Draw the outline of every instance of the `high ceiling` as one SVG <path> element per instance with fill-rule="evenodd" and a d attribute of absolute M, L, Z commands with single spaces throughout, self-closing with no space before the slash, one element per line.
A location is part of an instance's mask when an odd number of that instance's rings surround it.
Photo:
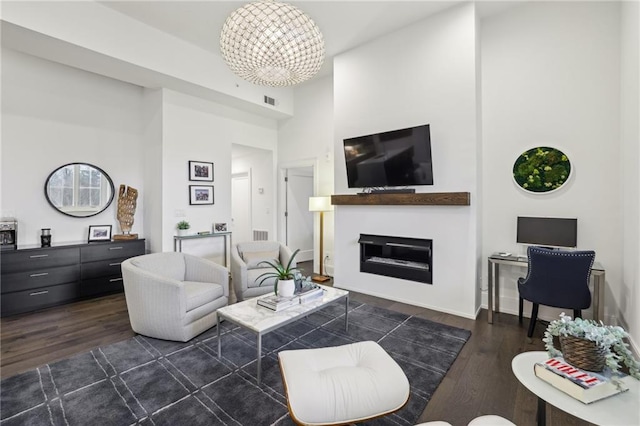
<path fill-rule="evenodd" d="M 333 56 L 381 36 L 402 28 L 433 14 L 463 2 L 459 0 L 443 1 L 344 1 L 329 0 L 325 1 L 293 1 L 289 2 L 307 13 L 317 23 L 324 35 L 327 55 L 321 74 L 325 74 L 330 71 Z M 222 26 L 228 15 L 247 1 L 106 1 L 101 3 L 146 24 L 178 37 L 219 55 L 219 37 Z M 483 9 L 494 9 L 498 4 L 509 4 L 514 2 L 484 2 Z"/>

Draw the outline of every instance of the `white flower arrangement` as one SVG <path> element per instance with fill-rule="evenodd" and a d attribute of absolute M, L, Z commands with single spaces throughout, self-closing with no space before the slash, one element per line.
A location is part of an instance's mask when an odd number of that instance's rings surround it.
<path fill-rule="evenodd" d="M 543 340 L 546 349 L 550 357 L 562 356 L 562 353 L 553 346 L 553 336 L 572 336 L 578 338 L 582 338 L 593 342 L 605 351 L 605 364 L 611 371 L 614 376 L 619 373 L 620 361 L 629 368 L 630 375 L 635 378 L 640 380 L 640 364 L 634 357 L 625 340 L 629 338 L 628 333 L 622 328 L 618 326 L 607 326 L 600 322 L 578 318 L 574 320 L 563 312 L 560 315 L 560 319 L 552 321 L 545 331 Z"/>

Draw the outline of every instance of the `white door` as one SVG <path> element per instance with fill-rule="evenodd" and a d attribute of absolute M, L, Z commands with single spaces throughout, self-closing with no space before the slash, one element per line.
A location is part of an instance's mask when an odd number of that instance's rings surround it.
<path fill-rule="evenodd" d="M 308 261 L 313 259 L 313 213 L 308 210 L 309 197 L 313 196 L 313 167 L 302 167 L 298 168 L 291 168 L 286 171 L 287 180 L 286 185 L 286 245 L 293 250 L 300 249 L 300 251 L 296 257 L 296 261 Z"/>
<path fill-rule="evenodd" d="M 251 241 L 251 189 L 251 183 L 250 172 L 232 174 L 232 188 L 231 192 L 232 204 L 232 225 L 231 230 L 234 244 L 240 242 Z"/>

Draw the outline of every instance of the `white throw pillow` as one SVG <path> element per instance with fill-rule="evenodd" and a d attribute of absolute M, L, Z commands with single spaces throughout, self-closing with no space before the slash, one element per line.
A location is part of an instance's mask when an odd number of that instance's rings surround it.
<path fill-rule="evenodd" d="M 259 265 L 260 262 L 267 261 L 274 262 L 278 261 L 279 257 L 279 253 L 278 249 L 273 251 L 251 252 L 246 252 L 242 253 L 242 257 L 247 266 L 248 269 L 254 269 L 259 268 L 270 267 L 268 265 L 264 264 Z"/>

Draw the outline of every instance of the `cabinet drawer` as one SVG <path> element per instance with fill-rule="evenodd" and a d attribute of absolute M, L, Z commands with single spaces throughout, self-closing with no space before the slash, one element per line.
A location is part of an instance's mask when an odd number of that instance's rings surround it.
<path fill-rule="evenodd" d="M 81 248 L 81 260 L 83 263 L 109 259 L 126 258 L 139 255 L 144 253 L 144 240 L 137 240 L 139 241 L 123 242 L 118 242 L 86 246 Z"/>
<path fill-rule="evenodd" d="M 81 278 L 83 280 L 108 276 L 112 276 L 116 275 L 121 276 L 121 263 L 128 258 L 119 258 L 117 259 L 111 259 L 99 261 L 83 263 L 81 266 Z"/>
<path fill-rule="evenodd" d="M 121 276 L 116 275 L 116 276 L 97 278 L 86 280 L 82 280 L 80 286 L 80 295 L 83 297 L 123 291 L 123 280 Z"/>
<path fill-rule="evenodd" d="M 25 272 L 18 272 L 6 274 L 2 273 L 1 291 L 3 295 L 8 292 L 23 291 L 43 287 L 75 282 L 80 278 L 80 265 L 76 265 L 57 267 L 44 268 Z"/>
<path fill-rule="evenodd" d="M 31 271 L 46 268 L 77 264 L 80 260 L 80 250 L 76 247 L 70 248 L 50 248 L 12 252 L 4 252 L 0 255 L 2 271 L 3 275 L 16 272 Z"/>
<path fill-rule="evenodd" d="M 3 295 L 1 299 L 2 316 L 31 311 L 71 301 L 77 297 L 78 287 L 77 283 L 66 284 L 42 288 L 26 291 L 15 292 Z"/>

